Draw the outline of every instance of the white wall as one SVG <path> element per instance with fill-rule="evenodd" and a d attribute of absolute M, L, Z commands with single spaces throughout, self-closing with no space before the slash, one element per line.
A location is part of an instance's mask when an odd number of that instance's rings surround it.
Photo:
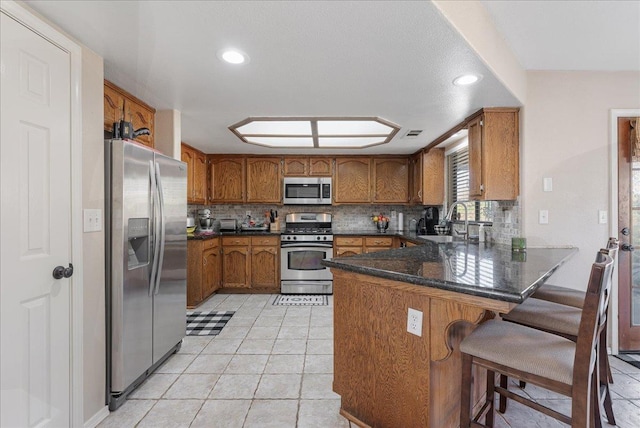
<path fill-rule="evenodd" d="M 586 289 L 590 265 L 597 250 L 603 246 L 611 232 L 609 224 L 598 224 L 598 210 L 610 210 L 610 166 L 609 115 L 611 109 L 640 108 L 640 72 L 544 72 L 527 72 L 527 102 L 521 113 L 521 196 L 523 231 L 529 246 L 570 244 L 579 247 L 579 252 L 549 282 Z M 549 210 L 549 225 L 538 225 L 538 211 L 542 209 Z M 543 177 L 553 178 L 553 192 L 543 192 L 542 183 Z"/>
<path fill-rule="evenodd" d="M 84 328 L 83 337 L 84 356 L 83 363 L 84 421 L 88 420 L 105 407 L 105 274 L 105 235 L 103 226 L 102 232 L 83 233 Z M 101 209 L 104 218 L 104 150 L 103 127 L 103 58 L 83 46 L 82 57 L 82 105 L 83 123 L 82 127 L 83 173 L 82 193 L 83 199 L 83 208 Z"/>

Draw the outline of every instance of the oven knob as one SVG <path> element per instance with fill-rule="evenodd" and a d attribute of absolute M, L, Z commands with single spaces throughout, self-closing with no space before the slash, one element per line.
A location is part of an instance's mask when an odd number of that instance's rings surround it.
<path fill-rule="evenodd" d="M 295 236 L 291 239 L 295 240 L 298 238 Z"/>
<path fill-rule="evenodd" d="M 326 241 L 327 239 L 326 235 L 325 237 L 322 238 Z"/>
<path fill-rule="evenodd" d="M 320 240 L 321 239 L 319 235 L 318 237 L 315 238 L 318 240 Z"/>

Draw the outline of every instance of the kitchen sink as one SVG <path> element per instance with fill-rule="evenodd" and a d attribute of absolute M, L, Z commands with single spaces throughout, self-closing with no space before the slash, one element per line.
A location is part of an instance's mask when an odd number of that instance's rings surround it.
<path fill-rule="evenodd" d="M 456 237 L 447 235 L 418 235 L 418 238 L 424 239 L 433 242 L 440 243 L 463 242 L 465 241 L 461 238 Z"/>

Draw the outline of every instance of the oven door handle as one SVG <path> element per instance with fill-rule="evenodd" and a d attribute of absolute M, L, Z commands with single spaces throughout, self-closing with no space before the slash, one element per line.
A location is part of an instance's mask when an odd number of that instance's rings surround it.
<path fill-rule="evenodd" d="M 323 243 L 303 242 L 282 242 L 281 244 L 281 248 L 301 248 L 305 247 L 316 248 L 332 248 L 334 244 L 330 243 Z"/>

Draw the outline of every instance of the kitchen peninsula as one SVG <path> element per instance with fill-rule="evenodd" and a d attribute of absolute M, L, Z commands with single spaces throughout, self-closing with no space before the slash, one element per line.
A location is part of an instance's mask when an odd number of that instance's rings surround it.
<path fill-rule="evenodd" d="M 524 253 L 514 253 L 509 246 L 489 244 L 471 244 L 463 241 L 440 244 L 429 242 L 424 245 L 329 260 L 323 263 L 332 269 L 334 280 L 334 391 L 341 396 L 341 414 L 361 426 L 388 426 L 457 427 L 459 422 L 460 359 L 458 344 L 479 323 L 496 313 L 507 313 L 531 294 L 578 250 L 574 248 L 530 248 Z M 419 325 L 421 336 L 407 333 L 408 308 L 420 311 L 423 318 Z M 474 403 L 482 397 L 484 385 L 483 374 L 475 374 Z"/>

